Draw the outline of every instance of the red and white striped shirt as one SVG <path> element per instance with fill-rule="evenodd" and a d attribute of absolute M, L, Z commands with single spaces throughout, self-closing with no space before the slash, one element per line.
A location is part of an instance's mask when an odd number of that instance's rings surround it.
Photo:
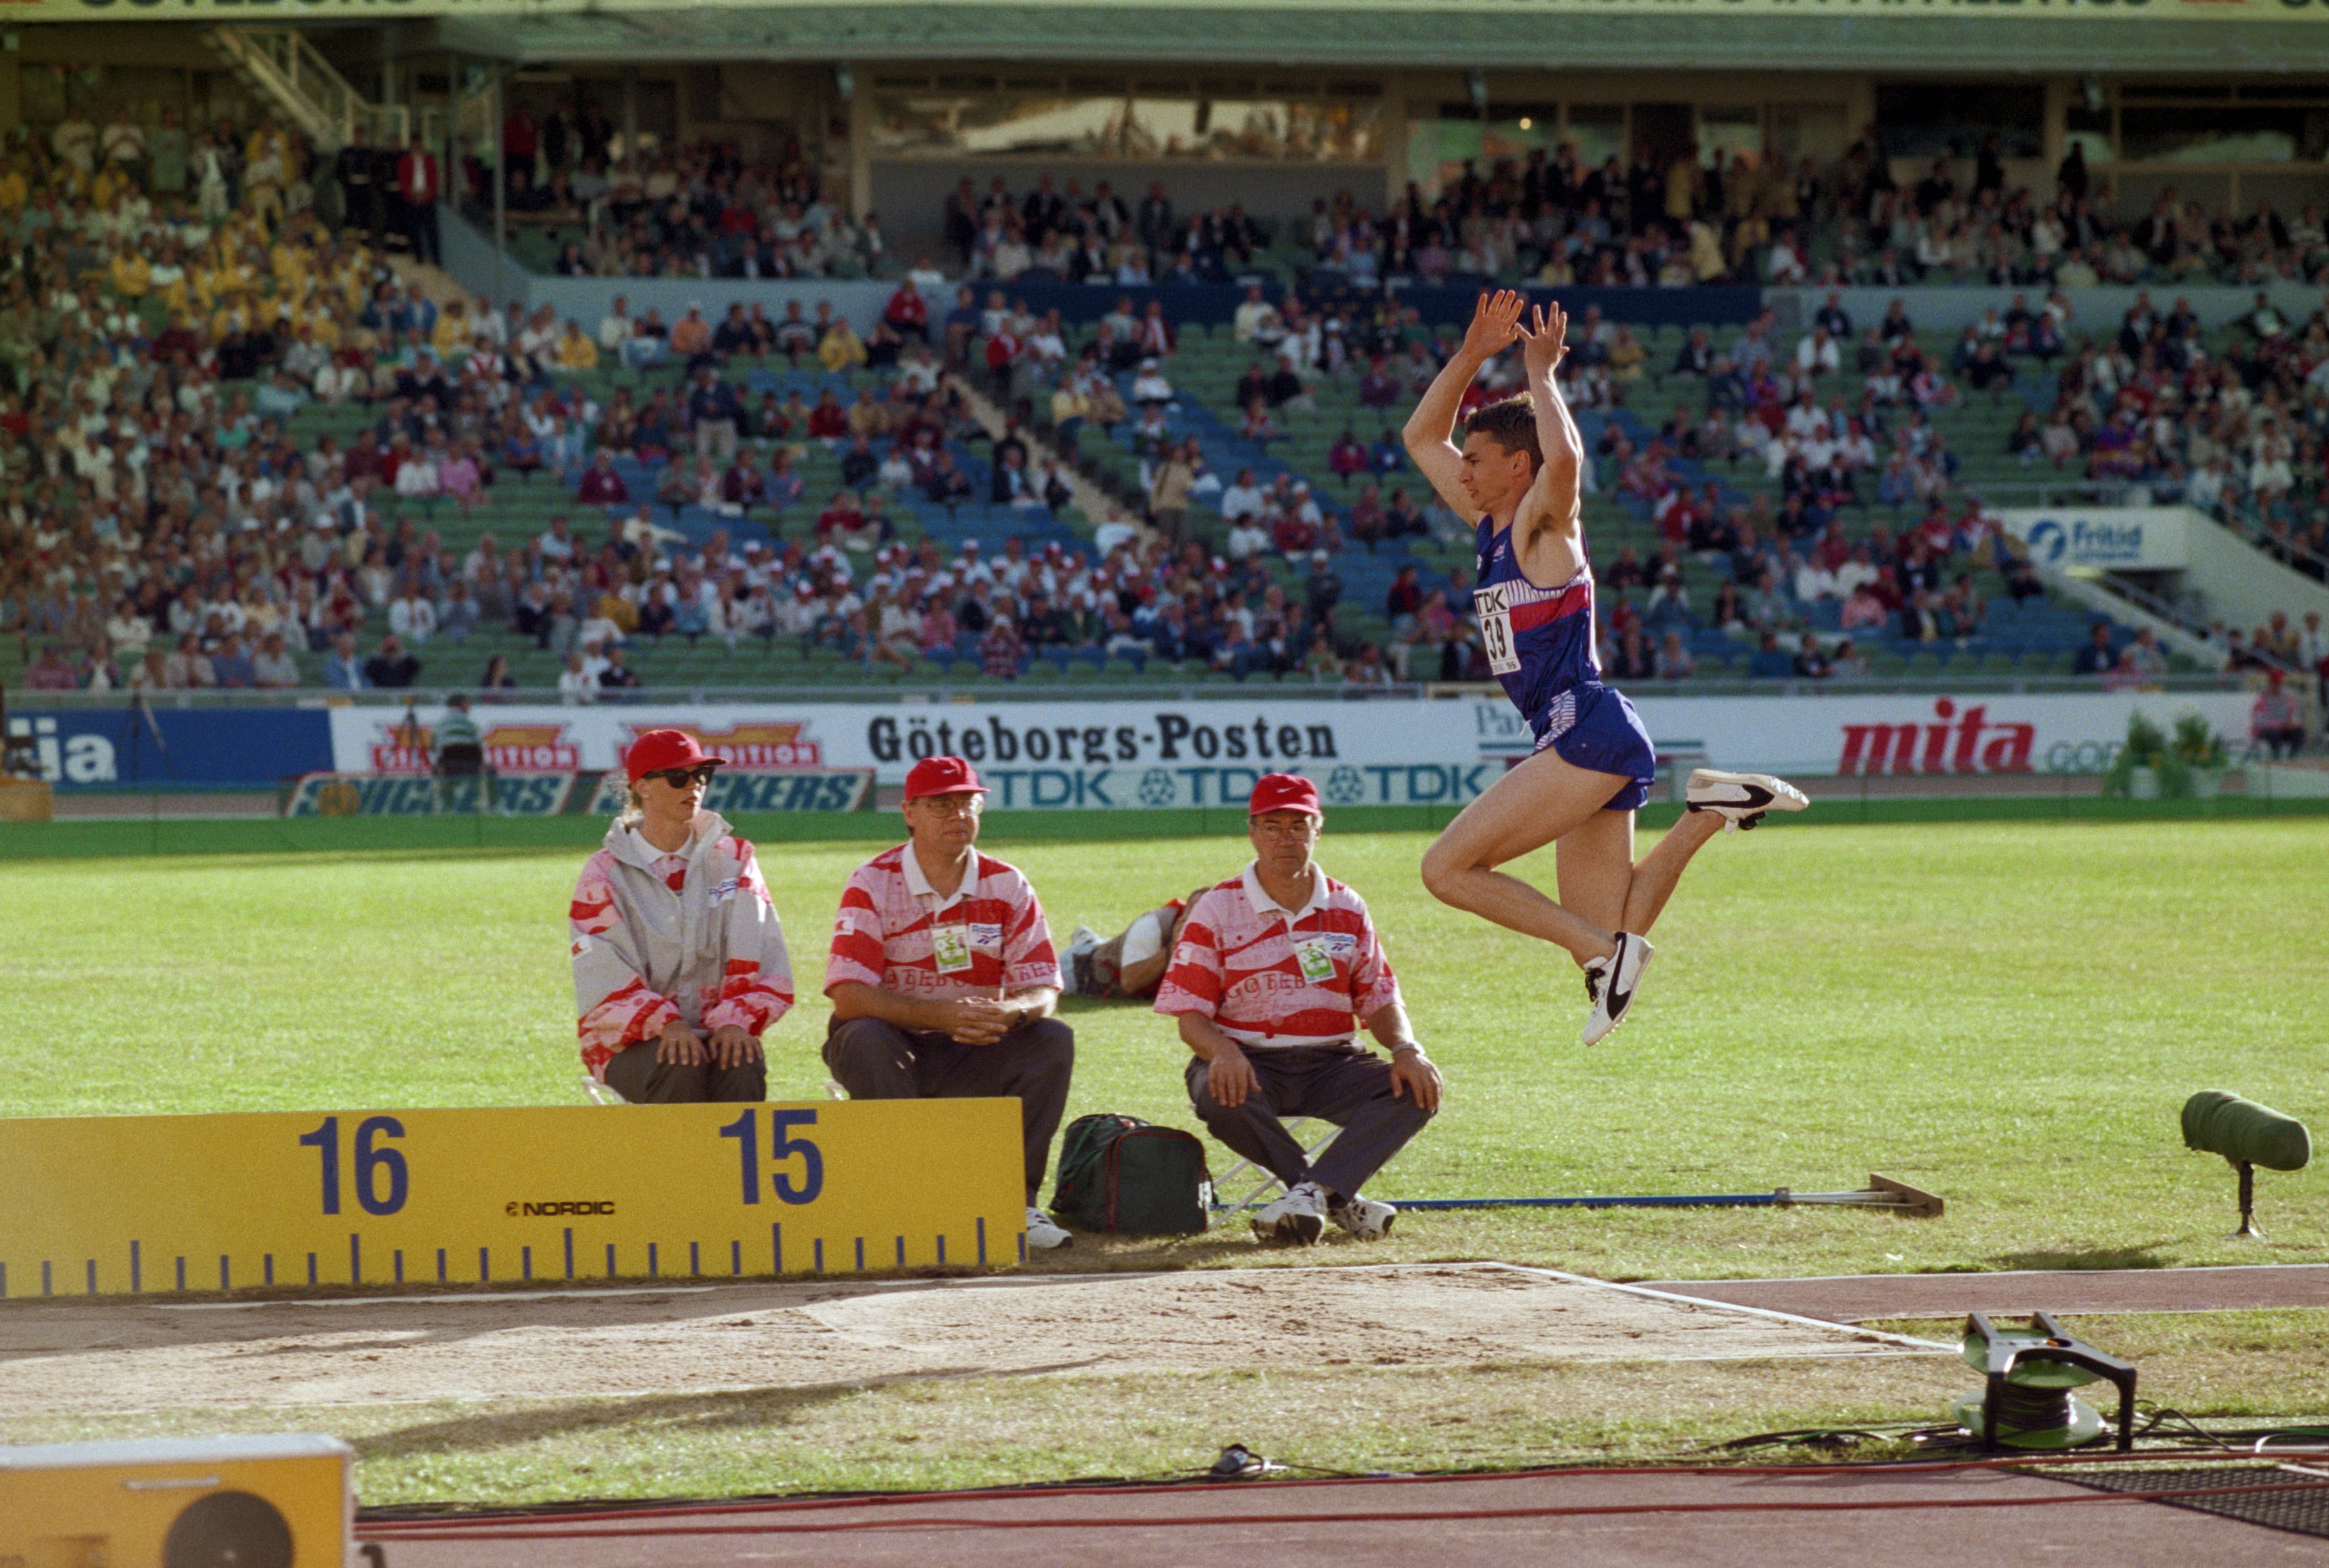
<path fill-rule="evenodd" d="M 1158 1015 L 1202 1014 L 1241 1044 L 1268 1047 L 1307 1045 L 1348 1040 L 1361 1023 L 1400 997 L 1396 979 L 1381 948 L 1364 902 L 1356 893 L 1314 865 L 1312 894 L 1299 911 L 1285 911 L 1262 890 L 1252 864 L 1240 874 L 1205 892 L 1193 905 L 1154 1005 Z"/>
<path fill-rule="evenodd" d="M 950 1000 L 976 997 L 993 997 L 1032 987 L 1060 987 L 1061 977 L 1040 902 L 1023 874 L 1004 862 L 975 852 L 975 865 L 952 897 L 942 897 L 931 887 L 909 844 L 879 855 L 853 873 L 843 891 L 825 975 L 826 992 L 846 982 L 870 985 L 919 999 Z"/>

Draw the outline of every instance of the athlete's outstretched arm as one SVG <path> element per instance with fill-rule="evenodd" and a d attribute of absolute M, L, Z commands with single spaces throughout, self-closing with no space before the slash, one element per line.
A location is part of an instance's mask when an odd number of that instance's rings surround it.
<path fill-rule="evenodd" d="M 1402 430 L 1407 451 L 1445 504 L 1459 516 L 1468 516 L 1472 505 L 1460 482 L 1461 453 L 1451 438 L 1463 397 L 1484 365 L 1519 335 L 1523 298 L 1515 290 L 1500 290 L 1492 295 L 1483 291 L 1461 346 L 1430 384 Z"/>
<path fill-rule="evenodd" d="M 1516 514 L 1515 524 L 1525 550 L 1527 541 L 1546 531 L 1573 539 L 1581 527 L 1580 477 L 1584 449 L 1581 433 L 1561 395 L 1556 372 L 1565 351 L 1566 314 L 1557 305 L 1533 309 L 1532 322 L 1519 329 L 1523 341 L 1523 360 L 1543 463 Z"/>

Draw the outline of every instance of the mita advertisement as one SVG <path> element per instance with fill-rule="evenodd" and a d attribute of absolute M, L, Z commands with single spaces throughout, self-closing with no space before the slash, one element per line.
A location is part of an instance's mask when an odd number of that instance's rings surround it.
<path fill-rule="evenodd" d="M 957 753 L 976 763 L 998 808 L 1221 807 L 1240 805 L 1261 773 L 1286 770 L 1315 779 L 1331 805 L 1463 805 L 1531 749 L 1529 732 L 1501 697 L 1421 701 L 1368 700 L 715 705 L 691 708 L 514 706 L 476 711 L 490 763 L 506 777 L 612 769 L 636 732 L 658 726 L 689 729 L 708 750 L 753 771 L 869 769 L 881 785 L 899 785 L 916 759 Z M 1789 770 L 1810 775 L 2092 772 L 2107 765 L 2137 710 L 2163 725 L 2194 711 L 2229 740 L 2246 735 L 2248 693 L 1662 697 L 1653 690 L 1634 697 L 1664 759 L 1679 763 Z M 344 707 L 331 710 L 331 769 L 345 774 L 422 774 L 437 710 Z"/>

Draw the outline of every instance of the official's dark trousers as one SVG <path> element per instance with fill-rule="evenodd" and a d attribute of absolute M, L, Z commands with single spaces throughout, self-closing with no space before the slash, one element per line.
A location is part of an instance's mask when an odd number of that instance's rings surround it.
<path fill-rule="evenodd" d="M 370 184 L 342 184 L 344 212 L 342 217 L 342 229 L 363 231 L 374 250 L 380 249 L 382 224 L 382 199 L 377 187 Z"/>
<path fill-rule="evenodd" d="M 831 1022 L 822 1054 L 832 1073 L 853 1099 L 1016 1097 L 1022 1105 L 1025 1181 L 1029 1203 L 1035 1202 L 1047 1168 L 1049 1150 L 1065 1110 L 1074 1059 L 1073 1031 L 1057 1017 L 1025 1022 L 990 1045 L 964 1044 L 941 1033 L 905 1030 L 874 1018 Z"/>
<path fill-rule="evenodd" d="M 1208 1063 L 1193 1058 L 1185 1072 L 1193 1106 L 1215 1137 L 1239 1155 L 1268 1170 L 1289 1187 L 1306 1178 L 1344 1199 L 1360 1194 L 1363 1184 L 1422 1129 L 1434 1114 L 1419 1107 L 1410 1092 L 1395 1098 L 1389 1062 L 1347 1042 L 1323 1045 L 1246 1049 L 1259 1084 L 1236 1109 L 1221 1106 L 1208 1089 Z M 1314 1167 L 1280 1119 L 1306 1117 L 1321 1119 L 1342 1129 Z"/>
<path fill-rule="evenodd" d="M 439 227 L 437 205 L 433 201 L 426 203 L 407 203 L 404 212 L 404 227 L 411 250 L 412 258 L 417 261 L 434 265 L 439 261 Z"/>
<path fill-rule="evenodd" d="M 650 1040 L 620 1051 L 607 1063 L 603 1075 L 606 1083 L 631 1103 L 753 1102 L 766 1100 L 766 1063 L 759 1059 L 728 1069 L 710 1062 L 691 1065 L 660 1063 L 656 1061 L 657 1042 Z"/>

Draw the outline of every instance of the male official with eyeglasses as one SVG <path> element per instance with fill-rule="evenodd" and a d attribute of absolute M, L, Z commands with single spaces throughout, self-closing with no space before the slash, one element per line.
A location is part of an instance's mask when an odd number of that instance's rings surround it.
<path fill-rule="evenodd" d="M 750 845 L 701 803 L 720 761 L 684 731 L 660 728 L 639 734 L 625 755 L 627 804 L 582 871 L 569 915 L 582 1060 L 587 1072 L 632 1102 L 757 1101 L 767 1098 L 762 1036 L 794 1005 L 794 988 L 783 932 Z"/>
<path fill-rule="evenodd" d="M 1185 1075 L 1193 1107 L 1217 1138 L 1282 1181 L 1286 1195 L 1252 1214 L 1251 1227 L 1264 1242 L 1315 1242 L 1328 1220 L 1362 1240 L 1387 1235 L 1397 1214 L 1392 1205 L 1362 1197 L 1361 1186 L 1429 1121 L 1441 1101 L 1442 1077 L 1415 1040 L 1393 976 L 1362 897 L 1313 863 L 1324 817 L 1315 785 L 1297 775 L 1269 774 L 1258 780 L 1249 798 L 1249 831 L 1256 859 L 1243 873 L 1204 892 L 1192 906 L 1154 1007 L 1174 1019 L 1194 1055 Z M 1314 1167 L 1281 1118 L 1319 1118 L 1342 1129 Z M 1353 1025 L 1362 1024 L 1391 1053 L 1389 1062 L 1355 1044 Z"/>
<path fill-rule="evenodd" d="M 976 849 L 985 793 L 969 762 L 954 756 L 918 761 L 908 774 L 903 808 L 910 840 L 876 856 L 854 872 L 844 888 L 826 970 L 825 990 L 834 1007 L 823 1055 L 836 1081 L 855 1099 L 1018 1097 L 1022 1106 L 1028 1248 L 1051 1251 L 1073 1241 L 1035 1203 L 1066 1102 L 1075 1052 L 1072 1030 L 1052 1015 L 1062 981 L 1040 902 L 1020 871 Z"/>

